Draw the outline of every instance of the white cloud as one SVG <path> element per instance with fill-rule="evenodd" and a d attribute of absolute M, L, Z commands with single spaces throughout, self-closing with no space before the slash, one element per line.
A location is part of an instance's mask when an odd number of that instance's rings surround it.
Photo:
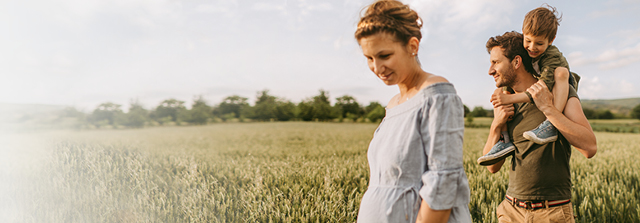
<path fill-rule="evenodd" d="M 633 83 L 626 81 L 619 81 L 620 91 L 624 93 L 631 94 L 636 92 L 636 89 Z"/>
<path fill-rule="evenodd" d="M 594 77 L 590 79 L 584 78 L 585 80 L 580 82 L 579 95 L 584 98 L 600 98 L 600 97 L 604 92 L 603 91 L 605 88 L 603 84 L 596 75 L 595 77 Z"/>
<path fill-rule="evenodd" d="M 570 62 L 572 66 L 593 65 L 598 65 L 598 68 L 603 70 L 614 69 L 624 67 L 632 64 L 636 62 L 640 61 L 640 42 L 634 46 L 621 49 L 608 49 L 601 53 L 596 57 L 589 57 L 582 52 L 579 51 L 570 53 L 567 57 Z"/>
<path fill-rule="evenodd" d="M 488 29 L 495 28 L 503 28 L 489 25 L 487 24 L 506 25 L 510 24 L 510 17 L 516 5 L 510 0 L 502 0 L 494 1 L 488 0 L 478 1 L 474 0 L 430 1 L 423 1 L 415 0 L 408 2 L 419 14 L 422 18 L 424 23 L 424 27 L 428 33 L 438 33 L 438 35 L 446 37 L 454 37 L 462 31 L 470 38 Z"/>
<path fill-rule="evenodd" d="M 218 2 L 212 3 L 200 4 L 195 7 L 195 11 L 201 13 L 220 13 L 228 15 L 232 15 L 234 11 L 236 11 L 238 4 L 236 0 L 219 0 Z"/>
<path fill-rule="evenodd" d="M 276 4 L 272 3 L 258 2 L 260 3 L 255 3 L 251 8 L 252 10 L 259 11 L 277 11 L 284 15 L 288 14 L 287 13 L 286 8 L 286 2 L 283 3 L 285 4 Z"/>
<path fill-rule="evenodd" d="M 569 35 L 565 35 L 561 37 L 556 39 L 556 41 L 562 41 L 562 45 L 568 46 L 571 47 L 578 47 L 585 46 L 589 44 L 595 42 L 591 39 L 583 36 Z M 555 42 L 554 40 L 554 45 L 556 45 Z"/>

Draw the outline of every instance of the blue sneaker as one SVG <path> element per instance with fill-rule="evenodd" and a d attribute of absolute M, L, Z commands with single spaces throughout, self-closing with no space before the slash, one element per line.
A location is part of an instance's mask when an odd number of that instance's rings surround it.
<path fill-rule="evenodd" d="M 552 125 L 548 119 L 547 119 L 538 126 L 537 128 L 523 133 L 523 137 L 538 144 L 544 144 L 555 141 L 557 140 L 558 134 L 557 129 Z"/>
<path fill-rule="evenodd" d="M 512 154 L 515 150 L 515 146 L 512 142 L 508 142 L 506 143 L 502 141 L 498 141 L 491 149 L 490 152 L 483 156 L 479 158 L 478 159 L 477 161 L 480 165 L 485 166 L 492 165 L 498 162 Z"/>

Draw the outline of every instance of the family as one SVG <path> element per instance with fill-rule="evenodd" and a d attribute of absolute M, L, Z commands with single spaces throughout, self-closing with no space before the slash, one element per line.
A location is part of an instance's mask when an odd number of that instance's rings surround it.
<path fill-rule="evenodd" d="M 409 6 L 395 0 L 379 0 L 367 7 L 357 26 L 355 37 L 372 72 L 387 85 L 397 85 L 400 92 L 388 102 L 385 117 L 375 131 L 367 153 L 370 171 L 369 186 L 362 199 L 357 222 L 472 222 L 469 209 L 470 189 L 463 165 L 464 112 L 462 103 L 453 85 L 444 78 L 424 71 L 417 57 L 421 39 L 422 19 Z M 489 75 L 494 78 L 497 88 L 491 96 L 494 117 L 482 156 L 476 161 L 493 173 L 499 172 L 507 158 L 511 158 L 508 189 L 496 212 L 499 222 L 575 222 L 571 201 L 571 173 L 569 164 L 572 146 L 587 158 L 593 157 L 597 150 L 595 136 L 583 112 L 577 93 L 579 76 L 569 70 L 567 61 L 553 44 L 560 19 L 555 9 L 547 5 L 535 9 L 526 14 L 521 33 L 514 31 L 490 38 L 485 45 L 490 58 Z"/>

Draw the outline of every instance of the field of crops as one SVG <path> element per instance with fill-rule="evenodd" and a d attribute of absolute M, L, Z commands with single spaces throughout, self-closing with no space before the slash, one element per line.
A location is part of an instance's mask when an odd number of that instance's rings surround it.
<path fill-rule="evenodd" d="M 368 176 L 366 149 L 376 125 L 357 123 L 317 123 L 284 122 L 280 123 L 234 123 L 203 126 L 153 128 L 130 130 L 97 130 L 81 132 L 35 132 L 0 136 L 0 203 L 0 219 L 4 222 L 355 222 L 361 196 L 367 188 Z M 640 161 L 640 138 L 637 134 L 597 133 L 599 153 L 592 159 L 588 160 L 574 150 L 572 159 L 573 203 L 578 222 L 640 222 Z M 475 222 L 496 222 L 495 209 L 506 191 L 508 176 L 506 168 L 495 174 L 490 174 L 486 169 L 475 164 L 487 135 L 487 128 L 470 128 L 465 131 L 464 161 L 471 188 L 470 208 Z"/>

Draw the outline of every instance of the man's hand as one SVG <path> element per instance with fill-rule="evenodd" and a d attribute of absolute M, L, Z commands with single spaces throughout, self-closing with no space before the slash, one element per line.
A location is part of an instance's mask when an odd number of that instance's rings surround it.
<path fill-rule="evenodd" d="M 527 89 L 526 91 L 530 93 L 536 106 L 537 106 L 539 110 L 546 114 L 549 113 L 549 109 L 554 109 L 554 100 L 553 95 L 549 90 L 546 84 L 541 80 L 540 80 Z"/>
<path fill-rule="evenodd" d="M 495 108 L 494 109 L 494 117 L 493 121 L 497 126 L 501 126 L 505 125 L 507 121 L 508 121 L 513 117 L 514 113 L 514 106 L 511 104 L 507 105 L 502 105 Z"/>
<path fill-rule="evenodd" d="M 502 90 L 503 89 L 499 88 L 495 90 L 491 97 L 491 100 L 490 100 L 494 108 L 496 108 L 499 106 L 510 104 L 513 104 L 508 101 L 510 92 L 506 91 L 502 91 Z"/>

